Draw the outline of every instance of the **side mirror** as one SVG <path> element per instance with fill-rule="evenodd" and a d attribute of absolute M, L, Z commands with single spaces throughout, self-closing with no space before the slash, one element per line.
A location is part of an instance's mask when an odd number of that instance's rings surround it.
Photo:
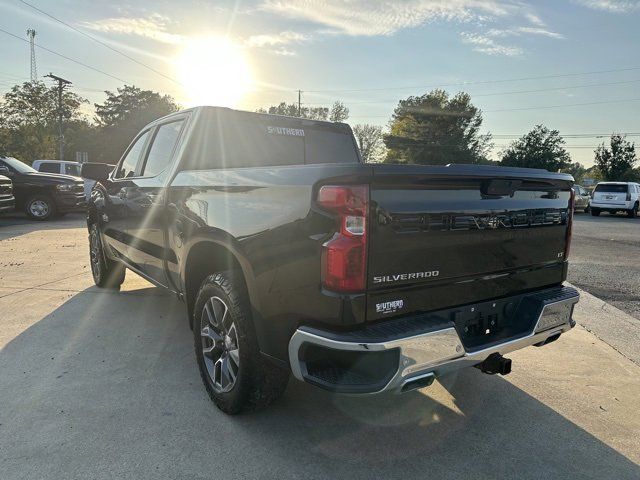
<path fill-rule="evenodd" d="M 110 173 L 114 170 L 115 166 L 110 164 L 100 163 L 87 162 L 82 164 L 81 171 L 81 177 L 93 180 L 99 181 L 103 181 L 107 179 Z"/>
<path fill-rule="evenodd" d="M 7 166 L 0 166 L 0 175 L 9 176 L 11 176 L 11 173 Z"/>

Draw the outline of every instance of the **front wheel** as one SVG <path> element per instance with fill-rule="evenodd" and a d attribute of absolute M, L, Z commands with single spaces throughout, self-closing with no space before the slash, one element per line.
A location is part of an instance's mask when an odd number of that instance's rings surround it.
<path fill-rule="evenodd" d="M 238 275 L 226 272 L 211 275 L 202 282 L 195 304 L 193 326 L 195 354 L 202 380 L 211 399 L 219 409 L 228 414 L 234 414 L 267 406 L 283 394 L 288 381 L 289 372 L 265 361 L 260 352 L 254 328 L 249 315 L 250 310 L 246 292 L 242 283 L 237 280 Z"/>
<path fill-rule="evenodd" d="M 46 195 L 34 195 L 28 199 L 25 205 L 25 212 L 31 219 L 39 221 L 47 220 L 54 216 L 56 213 L 55 203 L 53 202 L 52 198 Z"/>
<path fill-rule="evenodd" d="M 105 256 L 99 230 L 97 223 L 92 223 L 90 227 L 89 240 L 91 269 L 94 281 L 96 285 L 102 288 L 118 290 L 125 279 L 126 270 L 123 265 L 110 259 Z"/>

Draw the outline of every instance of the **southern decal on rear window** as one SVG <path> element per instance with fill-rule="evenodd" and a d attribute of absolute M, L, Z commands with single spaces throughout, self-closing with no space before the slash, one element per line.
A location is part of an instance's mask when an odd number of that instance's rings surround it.
<path fill-rule="evenodd" d="M 299 129 L 283 127 L 267 126 L 267 132 L 270 134 L 280 135 L 304 137 L 305 133 L 303 129 Z"/>

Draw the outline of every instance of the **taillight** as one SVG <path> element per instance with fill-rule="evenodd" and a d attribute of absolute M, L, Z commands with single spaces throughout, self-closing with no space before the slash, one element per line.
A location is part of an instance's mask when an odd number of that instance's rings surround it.
<path fill-rule="evenodd" d="M 630 201 L 631 199 L 631 193 L 629 192 L 627 192 L 626 199 L 626 201 Z"/>
<path fill-rule="evenodd" d="M 338 231 L 330 240 L 323 244 L 322 257 L 322 283 L 326 289 L 338 292 L 351 293 L 364 291 L 366 283 L 367 217 L 369 201 L 369 185 L 327 185 L 320 188 L 317 198 L 317 203 L 324 209 L 337 215 L 338 225 Z"/>
<path fill-rule="evenodd" d="M 574 211 L 575 196 L 575 192 L 571 189 L 569 202 L 567 216 L 567 227 L 565 248 L 564 255 L 564 259 L 567 260 L 570 252 L 570 247 L 572 236 L 572 227 Z"/>

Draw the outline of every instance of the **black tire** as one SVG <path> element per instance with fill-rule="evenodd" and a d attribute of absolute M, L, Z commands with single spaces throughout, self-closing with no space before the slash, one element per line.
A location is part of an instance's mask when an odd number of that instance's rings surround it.
<path fill-rule="evenodd" d="M 636 203 L 632 209 L 628 210 L 627 211 L 627 216 L 630 218 L 636 218 L 638 214 L 638 203 Z"/>
<path fill-rule="evenodd" d="M 203 383 L 210 398 L 221 411 L 232 415 L 247 411 L 255 411 L 270 404 L 282 395 L 286 388 L 289 376 L 289 372 L 267 361 L 260 353 L 254 327 L 250 317 L 250 310 L 246 292 L 242 283 L 233 279 L 239 277 L 231 272 L 211 274 L 201 284 L 194 307 L 193 329 L 196 358 Z"/>
<path fill-rule="evenodd" d="M 587 214 L 589 213 L 591 209 L 589 205 L 586 208 L 585 206 L 584 213 Z"/>
<path fill-rule="evenodd" d="M 98 226 L 96 223 L 92 223 L 89 229 L 89 242 L 91 270 L 95 284 L 101 288 L 119 290 L 121 285 L 124 281 L 126 273 L 126 268 L 121 264 L 110 259 L 105 256 Z"/>
<path fill-rule="evenodd" d="M 55 203 L 51 197 L 43 194 L 39 194 L 29 197 L 25 203 L 25 212 L 30 219 L 40 221 L 48 220 L 56 215 L 56 208 Z"/>
<path fill-rule="evenodd" d="M 597 209 L 591 208 L 591 215 L 594 216 L 599 216 L 600 214 L 601 213 L 599 209 Z"/>

